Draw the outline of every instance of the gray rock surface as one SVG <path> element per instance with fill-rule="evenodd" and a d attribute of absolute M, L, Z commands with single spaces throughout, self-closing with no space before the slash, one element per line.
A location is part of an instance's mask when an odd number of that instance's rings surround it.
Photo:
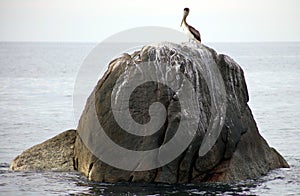
<path fill-rule="evenodd" d="M 131 55 L 125 55 L 112 61 L 106 73 L 98 83 L 88 100 L 77 129 L 79 134 L 77 134 L 74 151 L 75 168 L 87 176 L 89 180 L 104 182 L 131 181 L 138 182 L 196 183 L 209 181 L 214 182 L 218 181 L 225 182 L 257 177 L 266 174 L 269 170 L 289 166 L 282 156 L 269 146 L 259 133 L 250 109 L 247 103 L 249 99 L 243 71 L 235 61 L 226 55 L 218 54 L 212 49 L 205 46 L 186 43 L 179 45 L 168 43 L 161 43 L 154 46 L 147 46 Z M 113 167 L 103 162 L 95 156 L 83 141 L 81 137 L 85 133 L 99 131 L 96 124 L 100 122 L 105 132 L 115 143 L 128 149 L 141 151 L 155 148 L 169 141 L 174 135 L 178 126 L 180 110 L 180 105 L 174 96 L 174 92 L 169 90 L 162 85 L 150 83 L 145 84 L 135 89 L 130 99 L 130 111 L 134 120 L 141 123 L 149 122 L 149 114 L 143 111 L 148 111 L 149 105 L 155 101 L 161 102 L 167 109 L 167 121 L 161 129 L 150 137 L 138 137 L 130 135 L 119 126 L 114 117 L 111 107 L 111 96 L 113 88 L 121 74 L 126 73 L 125 77 L 135 79 L 136 75 L 128 70 L 128 67 L 137 67 L 141 63 L 146 63 L 150 61 L 164 62 L 162 66 L 172 66 L 176 64 L 180 66 L 178 71 L 190 77 L 201 93 L 197 97 L 201 112 L 201 116 L 197 133 L 187 149 L 177 158 L 163 167 L 146 171 L 127 171 Z M 214 62 L 218 67 L 223 78 L 227 96 L 227 106 L 225 123 L 216 142 L 208 153 L 202 157 L 198 156 L 198 151 L 208 127 L 209 119 L 211 115 L 211 96 L 206 82 L 203 77 L 194 70 L 195 66 L 208 65 Z M 84 139 L 93 143 L 93 136 Z M 157 66 L 157 72 L 167 68 Z M 97 117 L 95 120 L 93 112 L 95 107 Z M 101 149 L 101 143 L 97 144 Z M 184 55 L 188 51 L 189 55 Z"/>
<path fill-rule="evenodd" d="M 73 171 L 74 169 L 73 159 L 74 155 L 74 145 L 76 134 L 76 130 L 68 130 L 40 144 L 34 146 L 26 150 L 20 155 L 15 158 L 11 163 L 10 170 L 17 171 Z"/>
<path fill-rule="evenodd" d="M 273 169 L 289 166 L 282 156 L 274 149 L 269 146 L 259 133 L 251 111 L 247 103 L 249 99 L 243 71 L 237 63 L 226 55 L 218 54 L 212 49 L 205 46 L 186 43 L 180 45 L 168 43 L 161 43 L 154 46 L 149 45 L 131 55 L 126 54 L 112 61 L 106 73 L 99 81 L 88 99 L 76 131 L 72 130 L 66 131 L 52 138 L 25 151 L 13 160 L 10 169 L 16 171 L 24 170 L 41 171 L 68 171 L 77 170 L 81 172 L 91 180 L 102 182 L 118 182 L 122 181 L 137 182 L 195 183 L 206 182 L 228 182 L 258 177 Z M 134 70 L 128 68 L 138 68 L 141 63 L 151 62 L 156 62 L 155 68 L 159 72 L 169 66 L 177 66 L 179 72 L 187 76 L 199 92 L 196 96 L 200 111 L 200 120 L 196 134 L 186 150 L 173 161 L 164 166 L 146 171 L 127 171 L 113 167 L 105 163 L 95 156 L 83 141 L 91 142 L 104 152 L 108 152 L 112 150 L 103 147 L 104 143 L 97 143 L 95 135 L 88 133 L 95 133 L 99 132 L 97 124 L 100 123 L 106 133 L 116 144 L 135 151 L 142 151 L 156 148 L 170 141 L 176 133 L 182 115 L 181 106 L 175 92 L 163 85 L 152 83 L 145 83 L 134 90 L 129 99 L 130 114 L 135 121 L 143 124 L 149 121 L 148 109 L 151 103 L 159 101 L 165 106 L 167 113 L 167 120 L 159 130 L 150 136 L 140 137 L 129 134 L 120 127 L 112 113 L 111 102 L 112 92 L 117 80 L 122 76 L 134 81 L 138 76 Z M 225 122 L 217 141 L 206 155 L 201 157 L 198 153 L 204 137 L 208 130 L 211 115 L 212 101 L 215 97 L 211 94 L 206 79 L 196 70 L 202 66 L 211 67 L 213 63 L 217 66 L 222 76 L 226 92 L 226 100 L 227 106 Z M 210 70 L 206 73 L 214 76 L 215 72 Z M 181 80 L 177 79 L 173 82 L 180 84 Z M 186 130 L 188 135 L 190 130 Z"/>

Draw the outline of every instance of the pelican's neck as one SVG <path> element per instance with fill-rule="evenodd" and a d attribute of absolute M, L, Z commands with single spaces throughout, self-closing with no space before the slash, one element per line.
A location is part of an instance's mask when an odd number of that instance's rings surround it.
<path fill-rule="evenodd" d="M 185 13 L 182 20 L 183 21 L 183 25 L 185 26 L 189 26 L 188 25 L 186 21 L 186 19 L 188 15 L 188 13 Z"/>

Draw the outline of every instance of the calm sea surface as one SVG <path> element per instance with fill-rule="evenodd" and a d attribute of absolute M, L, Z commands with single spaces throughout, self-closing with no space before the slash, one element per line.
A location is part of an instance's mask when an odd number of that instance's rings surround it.
<path fill-rule="evenodd" d="M 240 64 L 244 70 L 250 96 L 249 104 L 253 112 L 261 134 L 271 146 L 276 148 L 290 164 L 291 168 L 274 170 L 267 175 L 260 178 L 232 184 L 173 185 L 161 184 L 128 184 L 124 183 L 116 184 L 87 182 L 86 178 L 75 172 L 66 173 L 52 172 L 9 172 L 8 168 L 12 159 L 26 149 L 34 145 L 44 141 L 67 129 L 76 128 L 77 124 L 74 119 L 72 102 L 73 90 L 78 70 L 84 59 L 96 44 L 36 43 L 0 43 L 0 195 L 54 195 L 87 194 L 120 195 L 159 195 L 173 194 L 181 195 L 218 194 L 289 195 L 300 195 L 300 47 L 300 43 L 212 43 L 207 45 L 216 49 L 218 52 L 228 54 Z"/>

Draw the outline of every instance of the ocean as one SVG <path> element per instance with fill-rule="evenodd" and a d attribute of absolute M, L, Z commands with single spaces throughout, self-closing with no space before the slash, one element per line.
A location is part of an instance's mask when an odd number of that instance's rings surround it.
<path fill-rule="evenodd" d="M 267 140 L 268 144 L 278 150 L 291 166 L 290 168 L 273 170 L 266 175 L 259 178 L 228 184 L 221 184 L 217 183 L 211 184 L 205 183 L 198 185 L 189 184 L 183 185 L 156 184 L 102 183 L 89 182 L 85 177 L 76 172 L 8 172 L 9 165 L 13 158 L 29 147 L 42 142 L 68 129 L 76 128 L 77 122 L 74 117 L 73 104 L 73 91 L 78 71 L 85 58 L 96 45 L 95 43 L 34 43 L 0 42 L 0 195 L 70 195 L 74 194 L 127 195 L 198 195 L 205 194 L 228 195 L 300 195 L 300 87 L 299 83 L 300 75 L 300 43 L 287 42 L 277 43 L 206 43 L 220 53 L 227 54 L 240 64 L 244 71 L 250 98 L 249 104 L 261 134 Z"/>

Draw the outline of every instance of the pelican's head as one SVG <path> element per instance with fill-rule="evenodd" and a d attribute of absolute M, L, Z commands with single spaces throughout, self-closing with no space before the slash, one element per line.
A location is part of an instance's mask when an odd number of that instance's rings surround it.
<path fill-rule="evenodd" d="M 189 11 L 190 11 L 189 8 L 184 8 L 184 15 L 188 15 Z"/>
<path fill-rule="evenodd" d="M 184 13 L 182 21 L 180 26 L 182 26 L 183 23 L 186 17 L 188 16 L 189 12 L 189 8 L 184 8 Z"/>

